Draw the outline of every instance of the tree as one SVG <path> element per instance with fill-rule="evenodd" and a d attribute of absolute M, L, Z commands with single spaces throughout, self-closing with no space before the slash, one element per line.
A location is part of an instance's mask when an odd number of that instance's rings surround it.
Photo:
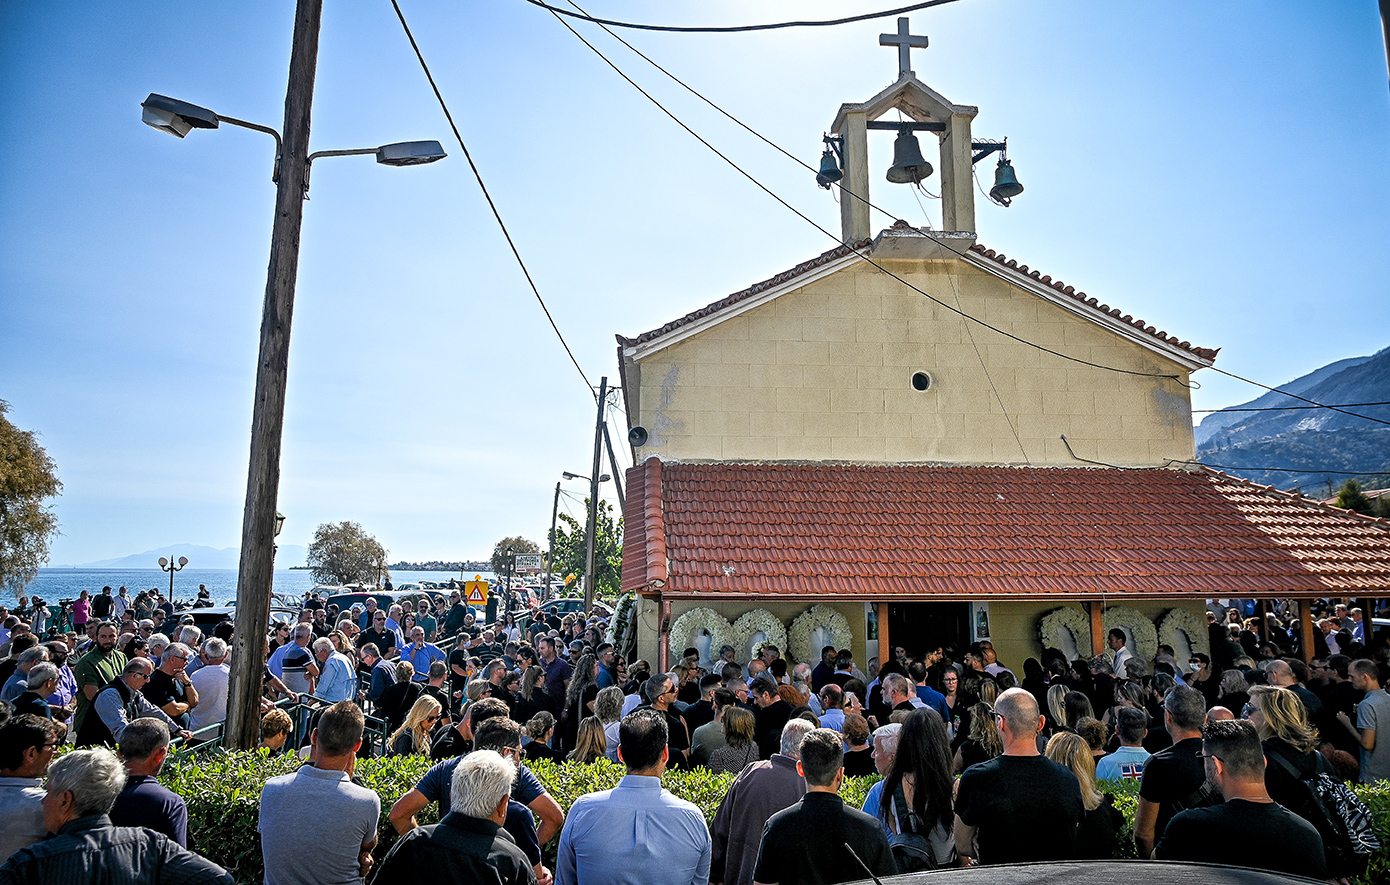
<path fill-rule="evenodd" d="M 498 541 L 494 548 L 491 558 L 491 567 L 494 574 L 501 576 L 506 574 L 508 565 L 507 549 L 512 547 L 513 555 L 527 555 L 543 553 L 536 543 L 519 536 L 504 538 Z"/>
<path fill-rule="evenodd" d="M 600 499 L 595 537 L 596 598 L 601 598 L 610 603 L 616 600 L 621 588 L 622 544 L 623 522 L 621 518 L 614 524 L 612 504 Z M 568 587 L 566 595 L 581 597 L 586 563 L 586 536 L 584 524 L 567 514 L 560 514 L 558 518 L 564 525 L 557 528 L 554 540 L 555 572 L 562 580 L 571 573 L 580 578 Z M 588 503 L 586 498 L 585 509 L 587 514 Z"/>
<path fill-rule="evenodd" d="M 57 533 L 57 520 L 44 501 L 61 493 L 62 485 L 55 475 L 56 466 L 32 432 L 20 430 L 4 417 L 10 406 L 0 399 L 0 586 L 17 593 L 36 576 L 40 567 L 48 560 L 50 538 Z"/>
<path fill-rule="evenodd" d="M 1339 492 L 1336 506 L 1364 514 L 1372 514 L 1374 507 L 1373 501 L 1363 491 L 1361 484 L 1355 480 L 1347 480 Z"/>
<path fill-rule="evenodd" d="M 330 523 L 320 524 L 308 549 L 307 562 L 315 582 L 333 584 L 364 583 L 376 586 L 383 577 L 391 576 L 387 565 L 388 553 L 381 543 L 364 531 L 359 523 L 344 521 L 336 524 Z"/>

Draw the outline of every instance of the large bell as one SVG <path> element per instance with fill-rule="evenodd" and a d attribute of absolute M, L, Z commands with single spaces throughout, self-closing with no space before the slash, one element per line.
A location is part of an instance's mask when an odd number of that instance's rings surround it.
<path fill-rule="evenodd" d="M 895 140 L 894 147 L 894 162 L 885 175 L 890 183 L 918 183 L 930 176 L 933 171 L 932 165 L 923 158 L 917 138 L 908 130 L 902 130 Z"/>
<path fill-rule="evenodd" d="M 1006 159 L 1001 158 L 996 168 L 995 181 L 994 187 L 990 191 L 990 197 L 1006 206 L 1010 203 L 1011 199 L 1023 192 L 1024 188 L 1018 181 L 1011 163 Z"/>
<path fill-rule="evenodd" d="M 817 175 L 817 182 L 823 187 L 828 188 L 830 183 L 842 179 L 843 174 L 836 161 L 833 151 L 827 147 L 823 152 L 820 165 L 820 169 Z"/>

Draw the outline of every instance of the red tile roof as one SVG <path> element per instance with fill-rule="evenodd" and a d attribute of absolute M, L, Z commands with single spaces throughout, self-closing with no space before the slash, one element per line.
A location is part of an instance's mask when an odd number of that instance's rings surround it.
<path fill-rule="evenodd" d="M 628 471 L 623 578 L 624 590 L 751 595 L 868 597 L 1092 597 L 1106 594 L 1208 597 L 1352 593 L 1390 589 L 1390 525 L 1211 471 L 977 467 L 711 464 L 663 464 L 654 458 Z"/>
<path fill-rule="evenodd" d="M 1040 283 L 1072 297 L 1078 301 L 1120 320 L 1152 336 L 1189 352 L 1205 360 L 1214 360 L 1221 349 L 1196 347 L 1150 325 L 1106 304 L 1099 304 L 1096 298 L 1088 298 L 1086 293 L 1078 291 L 1072 287 L 1017 262 L 1001 253 L 977 243 L 970 250 L 1003 266 L 1020 272 Z"/>
<path fill-rule="evenodd" d="M 632 338 L 616 335 L 619 348 L 650 342 L 692 322 L 711 315 L 773 287 L 787 283 L 810 271 L 866 249 L 874 241 L 864 240 L 856 243 L 842 245 L 767 279 L 687 314 L 660 327 Z M 1072 297 L 1082 304 L 1118 319 L 1154 337 L 1209 361 L 1215 359 L 1220 350 L 1194 346 L 1129 315 L 1087 296 L 1072 287 L 1008 258 L 1004 254 L 977 244 L 970 247 L 972 251 L 1009 269 L 1017 271 L 1040 283 Z M 899 229 L 911 227 L 900 219 L 893 227 Z"/>

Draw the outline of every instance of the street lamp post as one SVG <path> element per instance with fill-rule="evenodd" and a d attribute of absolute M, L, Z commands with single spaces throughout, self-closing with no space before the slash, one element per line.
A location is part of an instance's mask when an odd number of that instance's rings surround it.
<path fill-rule="evenodd" d="M 504 601 L 505 611 L 511 611 L 511 585 L 515 559 L 513 547 L 509 546 L 505 549 L 505 554 L 507 561 L 507 569 L 505 582 Z"/>
<path fill-rule="evenodd" d="M 297 0 L 285 106 L 284 139 L 271 128 L 221 116 L 208 109 L 154 94 L 143 103 L 145 123 L 182 139 L 193 128 L 216 129 L 221 121 L 274 135 L 278 147 L 273 179 L 277 187 L 254 395 L 247 488 L 243 519 L 225 741 L 233 749 L 251 749 L 258 743 L 263 646 L 273 582 L 274 541 L 290 335 L 303 211 L 311 159 L 308 149 L 322 0 Z M 445 153 L 436 141 L 383 146 L 374 150 L 379 164 L 412 165 L 441 159 Z"/>
<path fill-rule="evenodd" d="M 600 483 L 611 481 L 612 477 L 608 474 L 599 475 L 595 469 L 593 476 L 584 476 L 566 471 L 561 474 L 565 480 L 582 479 L 590 483 L 590 494 L 586 532 L 585 611 L 588 612 L 592 605 L 593 569 L 597 491 Z M 553 561 L 553 549 L 560 485 L 557 481 L 552 517 L 550 555 Z M 547 570 L 547 594 L 549 593 L 550 569 Z"/>
<path fill-rule="evenodd" d="M 174 599 L 174 573 L 183 569 L 189 562 L 188 558 L 181 555 L 176 562 L 171 558 L 159 557 L 158 563 L 162 570 L 169 573 L 169 600 L 172 605 Z"/>

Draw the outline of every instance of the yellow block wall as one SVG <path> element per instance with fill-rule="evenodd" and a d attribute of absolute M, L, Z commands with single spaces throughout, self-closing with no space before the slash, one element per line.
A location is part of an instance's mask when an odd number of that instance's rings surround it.
<path fill-rule="evenodd" d="M 992 642 L 1001 662 L 1021 679 L 1023 662 L 1029 657 L 1040 658 L 1042 647 L 1038 634 L 1037 624 L 1041 617 L 1065 604 L 1057 602 L 1002 601 L 990 603 Z M 1152 600 L 1110 599 L 1108 605 L 1133 608 L 1151 620 L 1156 628 L 1163 617 L 1172 609 L 1183 608 L 1190 611 L 1205 622 L 1205 603 L 1201 600 Z M 1078 603 L 1065 603 L 1080 612 L 1086 613 Z M 1085 648 L 1077 649 L 1085 654 L 1089 652 L 1089 639 Z"/>
<path fill-rule="evenodd" d="M 1060 437 L 1065 434 L 1079 458 L 1123 465 L 1158 465 L 1195 456 L 1189 393 L 1184 383 L 1095 369 L 1055 357 L 966 321 L 861 262 L 642 358 L 628 376 L 639 387 L 631 422 L 650 431 L 648 444 L 635 450 L 639 460 L 653 453 L 685 460 L 827 460 L 869 462 L 1025 463 L 1075 465 Z M 884 265 L 928 292 L 970 314 L 1025 339 L 1092 362 L 1136 371 L 1188 377 L 1181 367 L 1082 318 L 957 260 L 889 262 Z M 910 376 L 919 371 L 931 374 L 929 391 L 913 390 Z"/>

